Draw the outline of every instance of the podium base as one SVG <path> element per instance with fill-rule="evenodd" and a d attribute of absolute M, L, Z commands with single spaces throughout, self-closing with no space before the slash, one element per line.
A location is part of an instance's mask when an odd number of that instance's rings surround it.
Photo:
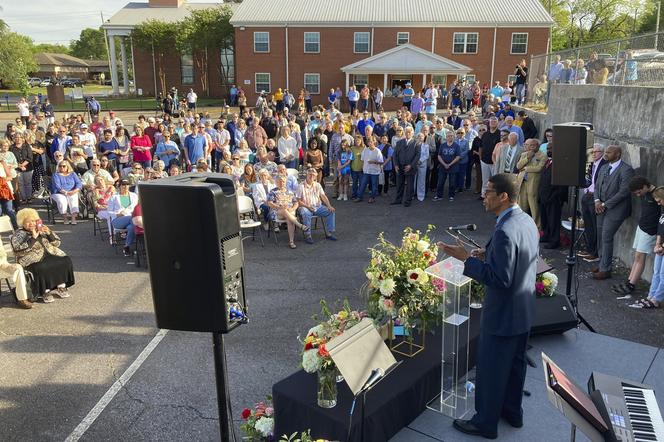
<path fill-rule="evenodd" d="M 471 416 L 474 412 L 474 394 L 466 394 L 465 385 L 458 386 L 454 391 L 446 390 L 439 394 L 427 404 L 427 408 L 431 410 L 454 419 L 463 419 L 464 417 Z"/>

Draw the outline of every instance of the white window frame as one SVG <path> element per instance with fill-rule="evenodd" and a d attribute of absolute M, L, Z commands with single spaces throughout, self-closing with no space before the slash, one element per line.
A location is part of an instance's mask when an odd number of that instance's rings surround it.
<path fill-rule="evenodd" d="M 303 35 L 303 49 L 304 53 L 320 53 L 320 32 L 304 32 Z M 307 50 L 307 44 L 315 44 L 313 43 L 315 42 L 307 42 L 307 37 L 308 35 L 313 36 L 311 35 L 315 35 L 317 36 L 317 40 L 315 43 L 317 45 L 317 50 L 313 51 Z"/>
<path fill-rule="evenodd" d="M 193 56 L 190 52 L 189 54 L 182 54 L 180 57 L 180 62 L 181 84 L 186 85 L 193 85 L 195 80 L 195 72 Z M 185 66 L 191 69 L 191 81 L 185 81 Z M 191 60 L 191 64 L 184 64 L 183 61 L 186 56 Z"/>
<path fill-rule="evenodd" d="M 270 51 L 270 33 L 267 31 L 255 31 L 254 34 L 254 40 L 253 45 L 254 53 L 269 53 Z M 257 39 L 258 34 L 263 35 L 267 35 L 267 50 L 264 51 L 256 49 Z M 265 42 L 258 42 L 261 44 L 265 44 Z"/>
<path fill-rule="evenodd" d="M 320 89 L 321 91 L 320 84 L 320 73 L 304 73 L 304 89 L 308 91 L 312 95 L 320 95 Z M 307 83 L 307 76 L 315 76 L 317 77 L 317 81 L 316 85 L 319 91 L 315 92 L 311 91 L 312 90 L 307 89 L 307 84 L 313 84 L 311 83 Z"/>
<path fill-rule="evenodd" d="M 256 71 L 254 81 L 255 87 L 255 91 L 258 95 L 263 89 L 266 93 L 271 93 L 271 73 L 267 72 L 257 72 Z M 258 75 L 267 75 L 268 77 L 268 83 L 267 81 L 268 87 L 266 88 L 259 88 L 259 82 L 257 81 Z"/>
<path fill-rule="evenodd" d="M 369 75 L 367 74 L 353 74 L 353 85 L 368 85 Z M 359 77 L 366 77 L 366 82 L 358 82 L 357 79 Z"/>
<path fill-rule="evenodd" d="M 454 54 L 477 54 L 479 46 L 479 33 L 475 32 L 456 32 L 453 34 L 452 45 L 453 43 L 452 52 Z M 459 52 L 454 50 L 456 45 L 462 43 L 457 43 L 456 40 L 457 35 L 464 35 L 463 46 L 463 51 Z M 476 41 L 473 43 L 468 43 L 468 35 L 476 35 Z M 475 51 L 468 51 L 468 44 L 475 44 Z"/>
<path fill-rule="evenodd" d="M 410 32 L 397 32 L 396 39 L 396 44 L 397 46 L 405 44 L 409 44 L 410 40 Z M 402 36 L 404 35 L 406 36 L 406 40 L 405 43 L 400 43 L 400 37 Z"/>
<path fill-rule="evenodd" d="M 474 74 L 459 74 L 458 76 L 457 74 L 457 79 L 464 79 L 469 83 L 475 83 L 476 81 L 476 75 Z"/>
<path fill-rule="evenodd" d="M 371 49 L 371 43 L 370 32 L 355 32 L 354 35 L 353 52 L 356 54 L 365 54 L 370 53 Z M 358 44 L 366 44 L 367 46 L 367 50 L 365 51 L 357 51 L 357 44 L 358 46 L 357 38 L 361 35 L 366 35 L 367 39 L 366 43 L 362 42 Z"/>
<path fill-rule="evenodd" d="M 528 50 L 528 42 L 529 36 L 527 32 L 515 32 L 511 34 L 510 54 L 514 54 L 523 55 L 527 54 Z M 515 52 L 513 51 L 514 47 L 514 37 L 517 35 L 525 35 L 526 39 L 525 41 L 525 48 L 524 52 Z M 517 43 L 520 45 L 524 44 L 524 43 Z"/>

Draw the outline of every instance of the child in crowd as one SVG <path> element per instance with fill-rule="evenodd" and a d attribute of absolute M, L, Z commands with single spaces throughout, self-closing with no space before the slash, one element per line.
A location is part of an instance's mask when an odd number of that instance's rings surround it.
<path fill-rule="evenodd" d="M 339 195 L 337 199 L 347 201 L 348 199 L 348 192 L 350 185 L 350 181 L 351 169 L 350 165 L 354 158 L 353 153 L 347 140 L 341 140 L 341 150 L 338 162 L 339 184 Z"/>
<path fill-rule="evenodd" d="M 352 192 L 351 198 L 353 201 L 357 199 L 359 195 L 359 188 L 363 173 L 363 162 L 361 158 L 361 155 L 365 147 L 363 137 L 359 134 L 355 136 L 353 148 L 352 149 L 353 158 L 351 162 Z"/>

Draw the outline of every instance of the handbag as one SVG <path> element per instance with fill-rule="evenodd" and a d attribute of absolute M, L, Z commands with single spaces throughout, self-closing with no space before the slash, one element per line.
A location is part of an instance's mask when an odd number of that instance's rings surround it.
<path fill-rule="evenodd" d="M 378 184 L 382 186 L 385 185 L 385 174 L 381 172 L 378 177 Z"/>
<path fill-rule="evenodd" d="M 0 200 L 14 200 L 14 197 L 13 193 L 4 177 L 0 177 Z"/>

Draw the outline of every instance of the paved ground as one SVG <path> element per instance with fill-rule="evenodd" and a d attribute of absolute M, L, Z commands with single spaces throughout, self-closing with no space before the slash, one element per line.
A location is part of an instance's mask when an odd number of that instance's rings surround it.
<path fill-rule="evenodd" d="M 77 280 L 71 298 L 48 305 L 39 304 L 31 311 L 16 310 L 9 296 L 0 297 L 0 408 L 0 441 L 64 440 L 156 335 L 148 275 L 92 235 L 92 225 L 88 222 L 73 226 L 57 225 L 54 230 L 63 237 L 63 247 L 73 258 Z M 251 322 L 227 336 L 229 375 L 234 416 L 237 420 L 242 407 L 251 405 L 268 394 L 273 383 L 298 369 L 299 345 L 296 338 L 312 325 L 311 315 L 317 311 L 320 297 L 332 301 L 347 297 L 356 308 L 364 305 L 358 295 L 370 247 L 381 230 L 395 240 L 406 225 L 422 229 L 429 223 L 444 226 L 474 222 L 480 227 L 475 237 L 481 243 L 490 236 L 494 221 L 472 194 L 464 193 L 453 203 L 425 201 L 408 208 L 389 206 L 383 197 L 374 205 L 337 201 L 339 242 L 324 241 L 318 231 L 315 245 L 307 245 L 298 237 L 298 250 L 289 250 L 282 236 L 279 246 L 268 240 L 264 249 L 258 242 L 245 241 L 247 285 Z M 216 400 L 210 335 L 170 331 L 83 436 L 83 440 L 131 440 L 218 440 Z M 634 311 L 615 299 L 608 289 L 613 282 L 595 283 L 580 275 L 579 309 L 599 333 L 660 347 L 664 346 L 663 311 Z M 544 253 L 555 261 L 563 292 L 565 278 L 563 250 Z"/>

